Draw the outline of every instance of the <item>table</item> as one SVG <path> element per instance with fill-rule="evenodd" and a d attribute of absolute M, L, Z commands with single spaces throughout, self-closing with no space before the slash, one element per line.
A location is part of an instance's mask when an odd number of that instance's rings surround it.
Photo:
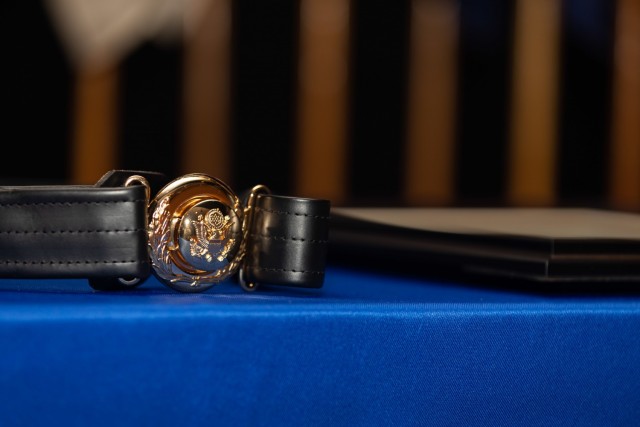
<path fill-rule="evenodd" d="M 135 290 L 124 292 L 94 292 L 84 280 L 0 280 L 0 426 L 34 425 L 248 425 L 252 426 L 491 425 L 573 425 L 616 426 L 637 425 L 640 415 L 640 292 L 605 294 L 556 294 L 460 283 L 331 265 L 322 290 L 307 290 L 266 287 L 247 294 L 232 283 L 224 283 L 203 294 L 179 294 L 161 285 L 153 277 Z"/>

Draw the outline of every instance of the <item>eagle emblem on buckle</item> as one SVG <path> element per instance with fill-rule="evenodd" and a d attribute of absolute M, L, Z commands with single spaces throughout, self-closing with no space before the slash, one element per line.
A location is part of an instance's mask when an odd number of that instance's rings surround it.
<path fill-rule="evenodd" d="M 181 176 L 165 185 L 148 204 L 148 250 L 154 274 L 168 286 L 182 292 L 200 292 L 208 289 L 239 271 L 245 255 L 249 226 L 252 216 L 252 207 L 257 193 L 269 192 L 267 187 L 260 185 L 253 187 L 244 205 L 238 197 L 223 181 L 205 174 L 195 173 Z M 241 286 L 249 290 L 253 290 L 256 284 L 240 282 Z"/>
<path fill-rule="evenodd" d="M 194 228 L 194 234 L 190 239 L 190 255 L 196 257 L 205 258 L 208 262 L 212 261 L 214 256 L 219 262 L 223 261 L 235 243 L 235 239 L 227 239 L 227 233 L 232 225 L 229 215 L 225 215 L 217 208 L 209 210 L 206 214 L 199 214 L 195 220 L 191 221 Z M 212 254 L 210 249 L 212 245 L 220 247 L 218 251 Z"/>

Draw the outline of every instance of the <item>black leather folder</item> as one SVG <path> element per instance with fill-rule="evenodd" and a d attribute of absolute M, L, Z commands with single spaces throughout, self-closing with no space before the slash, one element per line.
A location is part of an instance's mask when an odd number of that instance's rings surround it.
<path fill-rule="evenodd" d="M 640 282 L 640 214 L 581 208 L 399 208 L 341 207 L 332 209 L 329 255 L 334 262 L 416 272 L 514 278 L 539 282 Z"/>

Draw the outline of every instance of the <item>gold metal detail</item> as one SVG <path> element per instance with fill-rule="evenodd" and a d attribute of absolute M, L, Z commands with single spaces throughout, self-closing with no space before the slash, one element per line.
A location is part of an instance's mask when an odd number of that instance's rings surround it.
<path fill-rule="evenodd" d="M 145 187 L 145 191 L 147 203 L 150 199 L 151 189 L 148 180 L 144 177 L 140 175 L 130 175 L 125 182 L 124 186 L 129 186 L 139 184 L 143 185 Z"/>
<path fill-rule="evenodd" d="M 227 185 L 218 179 L 204 174 L 189 174 L 174 180 L 161 189 L 149 205 L 148 246 L 152 265 L 155 275 L 169 286 L 183 292 L 198 292 L 206 290 L 235 273 L 241 267 L 246 251 L 246 246 L 256 195 L 260 192 L 269 192 L 265 186 L 256 186 L 251 190 L 245 206 Z M 242 288 L 256 288 L 253 283 Z"/>
<path fill-rule="evenodd" d="M 238 269 L 243 252 L 241 243 L 243 235 L 244 210 L 239 199 L 227 185 L 216 178 L 203 174 L 189 174 L 176 179 L 160 190 L 150 204 L 150 218 L 148 226 L 150 257 L 155 274 L 169 286 L 182 292 L 197 292 L 205 290 L 228 277 Z"/>
<path fill-rule="evenodd" d="M 243 257 L 246 250 L 245 246 L 248 239 L 248 235 L 253 221 L 254 209 L 256 199 L 259 194 L 269 194 L 270 192 L 269 188 L 263 185 L 256 185 L 251 190 L 248 197 L 244 211 L 243 236 Z M 240 286 L 246 291 L 252 292 L 257 289 L 257 283 L 247 281 L 244 276 L 244 267 L 241 267 L 239 272 L 238 279 Z M 243 263 L 244 265 L 244 258 Z"/>
<path fill-rule="evenodd" d="M 199 214 L 195 220 L 191 221 L 195 232 L 195 236 L 190 237 L 189 241 L 191 245 L 190 250 L 191 256 L 204 257 L 207 261 L 211 262 L 213 257 L 220 261 L 224 259 L 231 249 L 235 242 L 232 238 L 227 239 L 226 235 L 232 225 L 229 215 L 225 215 L 217 208 L 209 210 L 206 214 Z M 212 244 L 220 246 L 225 245 L 217 252 L 213 254 L 208 250 Z"/>

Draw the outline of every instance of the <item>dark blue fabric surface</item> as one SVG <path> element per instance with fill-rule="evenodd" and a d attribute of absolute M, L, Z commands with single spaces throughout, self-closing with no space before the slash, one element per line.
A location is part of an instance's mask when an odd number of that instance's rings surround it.
<path fill-rule="evenodd" d="M 331 267 L 323 290 L 262 289 L 248 295 L 231 284 L 223 284 L 204 294 L 177 294 L 151 279 L 133 292 L 93 292 L 84 280 L 0 280 L 0 426 L 29 425 L 177 425 L 324 426 L 419 425 L 634 426 L 640 419 L 640 295 L 549 295 L 434 282 Z"/>

